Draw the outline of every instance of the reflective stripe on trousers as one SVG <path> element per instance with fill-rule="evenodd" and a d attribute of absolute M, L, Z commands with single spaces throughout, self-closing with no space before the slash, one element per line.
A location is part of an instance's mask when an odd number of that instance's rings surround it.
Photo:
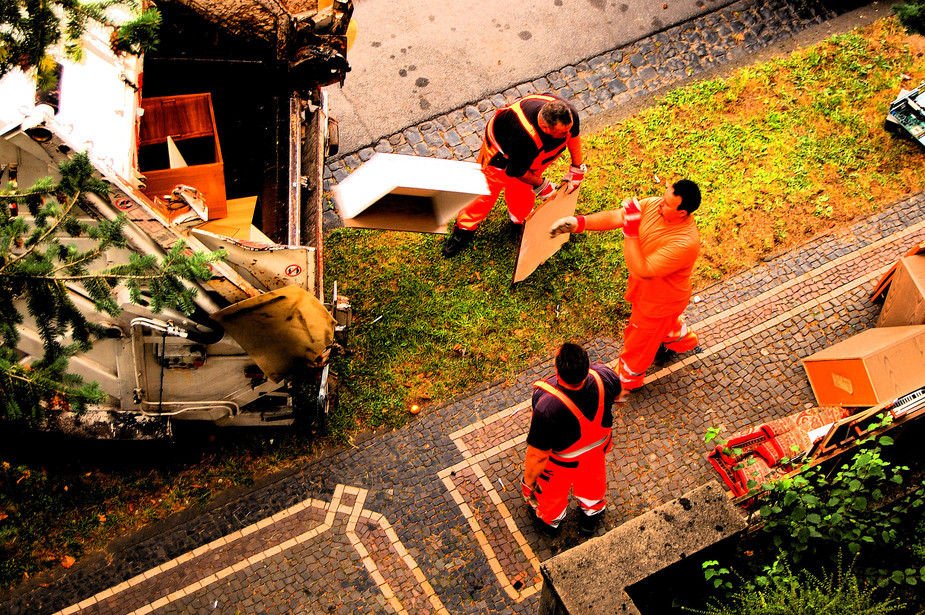
<path fill-rule="evenodd" d="M 642 386 L 646 370 L 652 365 L 660 344 L 664 344 L 669 349 L 678 352 L 686 352 L 696 347 L 699 342 L 697 334 L 687 326 L 681 315 L 658 318 L 653 318 L 642 315 L 634 308 L 624 335 L 624 346 L 620 356 L 618 374 L 625 390 L 632 390 Z"/>

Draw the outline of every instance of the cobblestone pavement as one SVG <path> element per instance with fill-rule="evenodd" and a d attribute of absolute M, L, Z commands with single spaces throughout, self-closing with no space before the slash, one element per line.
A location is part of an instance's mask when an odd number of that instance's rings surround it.
<path fill-rule="evenodd" d="M 553 92 L 575 104 L 582 120 L 650 96 L 654 92 L 747 56 L 772 44 L 789 38 L 855 7 L 867 5 L 868 1 L 846 0 L 742 0 L 726 7 L 572 66 L 565 67 L 404 130 L 326 164 L 323 187 L 327 191 L 377 152 L 416 155 L 459 160 L 474 160 L 478 152 L 485 126 L 496 110 L 530 93 Z"/>
<path fill-rule="evenodd" d="M 353 448 L 328 455 L 243 496 L 101 557 L 80 562 L 61 579 L 0 605 L 5 613 L 455 613 L 535 613 L 541 586 L 539 562 L 580 542 L 573 510 L 556 540 L 541 538 L 533 529 L 518 491 L 532 383 L 553 371 L 549 360 L 504 383 L 487 386 L 436 409 L 403 428 L 371 438 Z M 701 334 L 701 351 L 648 375 L 646 386 L 615 414 L 615 448 L 608 465 L 610 507 L 598 534 L 715 477 L 705 458 L 708 448 L 701 439 L 709 426 L 723 425 L 731 431 L 815 405 L 799 359 L 872 326 L 879 309 L 866 299 L 878 277 L 914 243 L 925 239 L 925 195 L 915 195 L 849 228 L 819 238 L 700 293 L 687 311 L 689 323 Z M 560 73 L 565 87 L 593 98 L 583 111 L 591 114 L 619 96 L 631 96 L 703 66 L 706 58 L 717 61 L 832 16 L 831 12 L 804 19 L 785 2 L 744 2 L 683 27 Z M 402 132 L 389 146 L 397 152 L 423 143 L 469 156 L 477 144 L 470 142 L 493 106 L 544 84 L 533 83 L 446 116 L 455 129 L 444 131 L 440 120 Z M 593 359 L 613 364 L 620 351 L 619 339 L 599 338 L 587 344 Z M 331 165 L 333 177 L 372 153 L 365 150 Z M 627 79 L 600 76 L 607 71 L 633 71 Z M 471 133 L 460 130 L 469 114 Z M 450 146 L 449 133 L 462 142 Z M 685 39 L 687 51 L 674 44 Z M 603 86 L 610 95 L 596 95 Z"/>

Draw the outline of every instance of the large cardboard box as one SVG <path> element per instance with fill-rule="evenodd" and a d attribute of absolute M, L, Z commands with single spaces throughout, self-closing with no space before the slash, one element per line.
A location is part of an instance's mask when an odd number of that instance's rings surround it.
<path fill-rule="evenodd" d="M 925 324 L 915 326 L 889 327 L 870 329 L 803 359 L 803 363 L 818 405 L 873 406 L 896 398 L 925 385 Z"/>
<path fill-rule="evenodd" d="M 448 224 L 458 212 L 480 195 L 489 194 L 487 183 L 479 165 L 475 163 L 406 155 L 378 153 L 354 171 L 334 188 L 333 193 L 338 212 L 346 227 L 449 234 Z"/>
<path fill-rule="evenodd" d="M 925 253 L 903 257 L 898 263 L 885 299 L 877 325 L 879 327 L 888 327 L 925 324 Z"/>

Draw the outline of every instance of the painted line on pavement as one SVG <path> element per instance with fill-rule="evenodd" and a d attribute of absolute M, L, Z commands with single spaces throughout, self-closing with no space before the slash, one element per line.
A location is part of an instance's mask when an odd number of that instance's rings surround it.
<path fill-rule="evenodd" d="M 79 603 L 58 611 L 55 615 L 71 615 L 89 609 L 119 594 L 140 588 L 142 584 L 222 547 L 230 546 L 237 541 L 312 508 L 326 511 L 324 521 L 311 529 L 252 555 L 240 557 L 239 561 L 129 612 L 128 615 L 147 615 L 173 602 L 190 596 L 225 578 L 247 569 L 321 535 L 333 527 L 336 515 L 340 514 L 348 517 L 346 535 L 361 558 L 368 572 L 394 611 L 403 615 L 410 615 L 399 595 L 387 581 L 372 555 L 356 532 L 357 524 L 363 518 L 375 523 L 386 536 L 402 564 L 407 567 L 409 576 L 415 578 L 416 586 L 422 588 L 437 615 L 449 615 L 421 570 L 401 542 L 388 520 L 381 514 L 363 509 L 368 490 L 338 484 L 330 502 L 313 499 L 307 499 L 253 524 L 208 543 L 138 575 L 118 585 L 102 591 Z M 353 504 L 343 504 L 344 496 L 354 496 Z M 410 601 L 414 596 L 405 596 Z"/>

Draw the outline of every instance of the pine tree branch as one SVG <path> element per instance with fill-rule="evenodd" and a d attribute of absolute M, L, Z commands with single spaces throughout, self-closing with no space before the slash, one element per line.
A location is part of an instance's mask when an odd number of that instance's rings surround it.
<path fill-rule="evenodd" d="M 84 275 L 36 275 L 32 274 L 20 276 L 32 280 L 42 280 L 66 282 L 78 281 L 94 279 L 115 280 L 132 280 L 145 281 L 165 278 L 165 272 L 160 271 L 145 275 L 132 275 L 108 273 L 103 272 Z M 7 277 L 19 277 L 17 276 L 7 274 Z"/>
<path fill-rule="evenodd" d="M 58 279 L 70 279 L 65 276 L 57 276 L 58 272 L 69 268 L 77 266 L 83 263 L 88 263 L 93 261 L 103 255 L 103 250 L 98 249 L 90 253 L 89 253 L 82 258 L 75 261 L 63 264 L 53 269 L 49 275 Z M 41 276 L 45 278 L 50 276 Z"/>
<path fill-rule="evenodd" d="M 76 203 L 80 193 L 79 191 L 74 194 L 73 198 L 67 205 L 60 215 L 56 217 L 56 222 L 50 226 L 48 230 L 36 241 L 31 244 L 25 251 L 20 254 L 16 255 L 10 260 L 0 266 L 0 275 L 4 275 L 4 270 L 10 266 L 22 260 L 34 251 L 38 246 L 43 244 L 47 237 L 55 232 L 60 224 L 64 217 L 68 215 L 70 211 Z"/>

